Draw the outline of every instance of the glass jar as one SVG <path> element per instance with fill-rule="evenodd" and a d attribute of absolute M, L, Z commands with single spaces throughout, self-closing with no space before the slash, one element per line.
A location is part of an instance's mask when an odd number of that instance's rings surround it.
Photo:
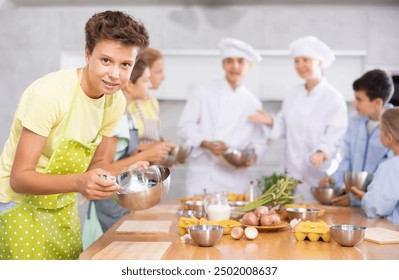
<path fill-rule="evenodd" d="M 226 220 L 230 219 L 231 210 L 229 205 L 228 202 L 228 193 L 226 192 L 215 192 L 213 193 L 207 194 L 204 199 L 204 208 L 207 214 L 208 220 Z"/>

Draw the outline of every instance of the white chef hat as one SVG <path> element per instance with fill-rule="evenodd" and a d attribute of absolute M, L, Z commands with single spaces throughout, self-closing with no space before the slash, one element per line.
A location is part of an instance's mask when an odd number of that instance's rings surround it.
<path fill-rule="evenodd" d="M 222 58 L 224 59 L 230 57 L 239 57 L 244 58 L 250 61 L 253 61 L 258 62 L 262 61 L 262 57 L 248 44 L 243 41 L 233 38 L 223 38 L 219 43 L 219 47 L 221 51 Z"/>
<path fill-rule="evenodd" d="M 322 61 L 322 68 L 326 69 L 331 66 L 331 65 L 335 60 L 335 56 L 329 47 L 323 42 L 317 38 L 313 36 L 304 36 L 306 37 L 301 37 L 295 40 L 290 44 L 289 48 L 290 52 L 293 57 L 301 56 L 308 57 Z"/>

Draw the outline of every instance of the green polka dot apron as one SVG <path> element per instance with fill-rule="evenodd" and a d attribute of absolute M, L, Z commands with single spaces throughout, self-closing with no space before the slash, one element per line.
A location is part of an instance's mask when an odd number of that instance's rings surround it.
<path fill-rule="evenodd" d="M 82 242 L 77 204 L 78 200 L 77 193 L 63 193 L 48 195 L 27 195 L 24 201 L 13 208 L 0 213 L 0 259 L 41 260 L 60 260 L 77 259 L 82 251 Z M 69 124 L 70 117 L 76 101 L 80 86 L 81 74 L 74 95 L 65 126 L 56 146 L 45 169 L 46 174 L 63 174 L 82 173 L 87 170 L 96 149 L 101 141 L 100 132 L 91 143 L 85 144 L 66 137 L 66 130 Z"/>

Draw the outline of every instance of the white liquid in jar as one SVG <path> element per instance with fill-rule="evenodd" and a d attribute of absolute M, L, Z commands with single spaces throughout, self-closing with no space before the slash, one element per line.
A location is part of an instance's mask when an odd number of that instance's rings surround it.
<path fill-rule="evenodd" d="M 231 210 L 229 205 L 215 204 L 211 205 L 210 204 L 207 208 L 208 220 L 228 220 L 230 217 Z"/>

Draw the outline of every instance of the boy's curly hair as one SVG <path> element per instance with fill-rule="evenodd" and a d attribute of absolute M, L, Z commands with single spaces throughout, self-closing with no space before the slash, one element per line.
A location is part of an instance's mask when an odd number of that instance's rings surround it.
<path fill-rule="evenodd" d="M 106 40 L 116 41 L 126 46 L 135 46 L 139 48 L 139 55 L 149 44 L 149 35 L 144 25 L 130 16 L 120 11 L 108 11 L 110 10 L 104 12 L 95 14 L 88 20 L 85 27 L 86 47 L 91 55 L 95 46 L 99 41 Z"/>

